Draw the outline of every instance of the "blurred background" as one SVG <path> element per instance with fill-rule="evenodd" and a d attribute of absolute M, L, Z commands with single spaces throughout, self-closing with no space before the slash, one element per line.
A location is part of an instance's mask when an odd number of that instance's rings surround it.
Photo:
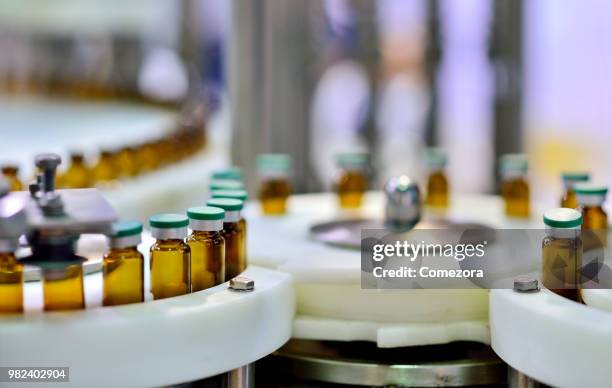
<path fill-rule="evenodd" d="M 606 184 L 612 180 L 612 154 L 607 150 L 612 143 L 612 83 L 611 2 L 604 0 L 569 1 L 541 0 L 319 0 L 305 1 L 267 0 L 139 0 L 125 1 L 38 0 L 0 2 L 0 161 L 4 173 L 26 186 L 34 174 L 33 155 L 42 151 L 58 152 L 63 158 L 59 184 L 64 187 L 100 186 L 123 217 L 138 217 L 160 211 L 179 211 L 201 199 L 210 170 L 235 164 L 245 169 L 248 188 L 256 187 L 255 157 L 262 152 L 283 152 L 293 157 L 293 185 L 297 193 L 329 190 L 336 174 L 335 153 L 363 149 L 372 155 L 372 188 L 378 188 L 391 174 L 404 173 L 423 180 L 423 152 L 427 146 L 442 146 L 449 154 L 448 175 L 454 193 L 497 193 L 496 161 L 503 153 L 526 152 L 530 162 L 529 177 L 535 200 L 554 206 L 561 187 L 561 170 L 590 170 L 594 181 Z"/>

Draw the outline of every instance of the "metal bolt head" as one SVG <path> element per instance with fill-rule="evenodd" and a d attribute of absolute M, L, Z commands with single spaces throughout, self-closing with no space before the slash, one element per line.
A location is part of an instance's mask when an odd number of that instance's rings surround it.
<path fill-rule="evenodd" d="M 240 276 L 239 276 L 230 280 L 229 287 L 231 290 L 240 291 L 253 291 L 254 289 L 254 280 L 251 279 L 246 277 Z"/>
<path fill-rule="evenodd" d="M 540 290 L 539 283 L 537 279 L 532 277 L 519 277 L 514 279 L 514 283 L 513 287 L 514 291 L 521 292 L 536 292 Z"/>

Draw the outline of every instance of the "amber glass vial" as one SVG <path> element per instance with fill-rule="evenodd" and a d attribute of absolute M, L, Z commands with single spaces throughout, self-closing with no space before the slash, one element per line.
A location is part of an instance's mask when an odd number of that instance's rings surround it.
<path fill-rule="evenodd" d="M 137 157 L 138 156 L 136 150 L 131 147 L 127 146 L 122 148 L 116 153 L 115 158 L 115 163 L 118 171 L 118 175 L 122 177 L 133 177 L 139 175 L 139 165 Z"/>
<path fill-rule="evenodd" d="M 0 314 L 7 313 L 19 313 L 23 312 L 23 265 L 17 261 L 14 253 L 19 245 L 17 239 L 0 239 Z"/>
<path fill-rule="evenodd" d="M 505 214 L 510 217 L 516 217 L 525 218 L 530 216 L 530 192 L 529 185 L 526 179 L 528 164 L 525 155 L 519 154 L 509 154 L 503 156 L 500 161 L 500 174 L 502 179 L 501 188 L 501 194 L 504 202 L 505 210 Z"/>
<path fill-rule="evenodd" d="M 590 184 L 579 184 L 575 186 L 576 194 L 583 220 L 582 226 L 584 247 L 585 251 L 590 249 L 607 247 L 608 221 L 607 215 L 602 206 L 605 201 L 608 190 L 608 187 Z"/>
<path fill-rule="evenodd" d="M 264 154 L 257 157 L 257 168 L 259 179 L 259 197 L 263 214 L 268 215 L 284 215 L 287 211 L 287 199 L 291 193 L 290 174 L 292 161 L 288 154 Z"/>
<path fill-rule="evenodd" d="M 110 249 L 103 259 L 103 306 L 109 306 L 143 302 L 144 298 L 144 258 L 137 248 L 141 242 L 142 224 L 135 221 L 124 221 L 113 224 L 113 233 L 109 238 Z"/>
<path fill-rule="evenodd" d="M 1 168 L 2 174 L 6 178 L 8 182 L 10 187 L 10 191 L 22 191 L 24 188 L 22 183 L 18 177 L 18 172 L 19 170 L 17 166 L 10 165 L 6 165 Z"/>
<path fill-rule="evenodd" d="M 150 286 L 154 299 L 161 299 L 190 293 L 191 287 L 190 260 L 191 262 L 190 247 L 183 241 L 187 236 L 188 219 L 185 215 L 177 214 L 161 214 L 150 217 L 149 221 L 152 235 L 157 241 L 150 247 Z"/>
<path fill-rule="evenodd" d="M 108 151 L 102 151 L 98 161 L 92 169 L 93 180 L 97 183 L 107 183 L 117 179 L 118 175 L 112 152 Z"/>
<path fill-rule="evenodd" d="M 79 153 L 73 153 L 70 155 L 71 163 L 67 170 L 58 178 L 58 183 L 61 188 L 84 188 L 91 187 L 91 172 L 85 163 L 83 154 Z"/>
<path fill-rule="evenodd" d="M 433 208 L 446 209 L 449 205 L 449 184 L 445 173 L 445 169 L 447 164 L 447 155 L 442 149 L 432 148 L 426 152 L 426 165 L 428 173 L 427 184 L 426 189 L 425 204 Z"/>
<path fill-rule="evenodd" d="M 246 206 L 246 202 L 248 199 L 248 192 L 245 190 L 214 190 L 210 193 L 212 198 L 229 198 L 241 200 Z M 240 214 L 239 224 L 241 231 L 241 244 L 244 250 L 244 256 L 248 258 L 247 249 L 247 223 L 245 217 L 243 216 L 244 212 L 242 210 Z"/>
<path fill-rule="evenodd" d="M 225 213 L 224 209 L 207 206 L 189 208 L 187 212 L 191 233 L 187 239 L 187 243 L 190 247 L 191 251 L 191 278 L 192 292 L 203 290 L 225 282 L 225 241 L 221 234 Z"/>
<path fill-rule="evenodd" d="M 587 182 L 590 178 L 589 174 L 585 172 L 565 172 L 561 174 L 564 188 L 564 192 L 560 202 L 561 207 L 568 208 L 578 208 L 579 204 L 574 189 L 574 185 L 582 183 Z"/>
<path fill-rule="evenodd" d="M 557 208 L 546 211 L 543 216 L 546 227 L 546 235 L 542 243 L 542 277 L 543 285 L 552 291 L 571 300 L 580 301 L 580 292 L 582 277 L 582 247 L 581 232 L 582 216 L 577 210 L 566 208 Z"/>
<path fill-rule="evenodd" d="M 338 172 L 335 186 L 340 208 L 345 209 L 355 209 L 361 206 L 364 194 L 368 187 L 368 172 L 369 154 L 362 152 L 353 152 L 349 153 L 341 153 L 335 156 Z"/>
<path fill-rule="evenodd" d="M 244 204 L 241 200 L 229 198 L 213 198 L 207 201 L 208 206 L 222 208 L 225 212 L 222 234 L 225 241 L 225 269 L 226 273 L 225 280 L 229 280 L 237 276 L 245 270 L 247 266 L 246 249 L 246 237 L 244 234 L 245 230 L 242 229 L 240 224 L 241 214 L 240 214 Z"/>
<path fill-rule="evenodd" d="M 64 263 L 55 263 L 50 267 L 46 267 L 42 269 L 42 278 L 44 306 L 44 311 L 54 311 L 84 309 L 85 305 L 82 262 L 68 264 Z"/>

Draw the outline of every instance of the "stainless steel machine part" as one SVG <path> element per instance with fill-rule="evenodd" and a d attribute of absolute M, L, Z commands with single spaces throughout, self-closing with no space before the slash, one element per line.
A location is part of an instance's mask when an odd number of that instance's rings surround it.
<path fill-rule="evenodd" d="M 517 370 L 509 366 L 508 367 L 508 388 L 533 388 L 544 387 L 545 385 L 539 382 Z"/>
<path fill-rule="evenodd" d="M 514 280 L 513 287 L 514 291 L 521 292 L 536 292 L 540 290 L 539 283 L 537 279 L 532 277 L 519 277 Z"/>
<path fill-rule="evenodd" d="M 507 377 L 507 366 L 488 346 L 476 343 L 461 342 L 441 345 L 386 349 L 377 348 L 374 343 L 352 342 L 345 343 L 301 340 L 294 339 L 272 355 L 270 361 L 277 371 L 286 371 L 294 378 L 311 382 L 343 384 L 355 386 L 449 387 L 483 385 L 505 384 Z M 258 374 L 267 372 L 265 365 L 260 368 L 258 363 Z"/>
<path fill-rule="evenodd" d="M 241 367 L 228 372 L 228 388 L 251 388 L 255 387 L 254 364 L 248 364 Z"/>
<path fill-rule="evenodd" d="M 230 280 L 229 284 L 229 288 L 232 290 L 237 291 L 253 291 L 255 287 L 255 285 L 254 280 L 251 279 L 246 277 L 240 276 L 238 276 Z"/>
<path fill-rule="evenodd" d="M 387 201 L 385 213 L 385 222 L 388 228 L 401 231 L 412 229 L 420 219 L 421 209 L 421 196 L 419 188 L 415 181 L 404 175 L 390 178 L 386 183 L 384 189 Z"/>

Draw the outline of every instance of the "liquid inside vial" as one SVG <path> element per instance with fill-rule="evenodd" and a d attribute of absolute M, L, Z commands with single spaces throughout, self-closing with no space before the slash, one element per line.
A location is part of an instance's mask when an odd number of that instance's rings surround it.
<path fill-rule="evenodd" d="M 580 295 L 579 289 L 581 284 L 582 256 L 582 242 L 580 238 L 559 238 L 551 236 L 546 236 L 542 243 L 543 255 L 543 264 L 542 277 L 543 285 L 552 291 L 571 300 L 580 301 Z"/>
<path fill-rule="evenodd" d="M 191 250 L 191 280 L 192 292 L 203 290 L 220 284 L 225 281 L 225 241 L 220 232 L 216 231 L 194 231 L 186 241 Z"/>
<path fill-rule="evenodd" d="M 0 313 L 19 313 L 23 311 L 23 265 L 18 262 L 13 253 L 0 253 Z"/>
<path fill-rule="evenodd" d="M 571 208 L 573 209 L 578 208 L 579 204 L 578 203 L 576 194 L 574 190 L 570 188 L 568 188 L 565 192 L 561 200 L 561 207 L 566 208 Z"/>
<path fill-rule="evenodd" d="M 114 162 L 112 153 L 108 151 L 102 151 L 100 157 L 100 159 L 92 169 L 93 179 L 94 177 L 95 182 L 110 182 L 117 179 L 117 170 Z"/>
<path fill-rule="evenodd" d="M 222 235 L 225 241 L 225 268 L 226 272 L 225 281 L 229 280 L 237 276 L 246 269 L 246 256 L 244 250 L 244 241 L 242 237 L 242 231 L 239 222 L 224 222 L 223 227 Z"/>
<path fill-rule="evenodd" d="M 62 188 L 86 188 L 91 186 L 91 172 L 85 164 L 83 155 L 79 154 L 75 154 L 71 156 L 71 164 L 67 170 L 63 174 L 58 177 L 58 186 Z"/>
<path fill-rule="evenodd" d="M 18 166 L 2 166 L 1 172 L 8 182 L 10 187 L 10 191 L 20 191 L 24 190 L 24 186 L 18 177 Z"/>
<path fill-rule="evenodd" d="M 364 194 L 367 189 L 368 184 L 367 179 L 366 172 L 361 170 L 344 170 L 340 175 L 337 182 L 336 187 L 340 207 L 344 209 L 353 209 L 358 208 L 361 206 Z"/>
<path fill-rule="evenodd" d="M 190 293 L 191 289 L 190 280 L 190 250 L 189 246 L 179 239 L 170 239 L 168 240 L 157 240 L 155 244 L 150 248 L 150 286 L 154 299 L 161 299 Z"/>
<path fill-rule="evenodd" d="M 103 257 L 103 306 L 109 306 L 144 302 L 144 259 L 142 254 L 134 246 L 129 248 L 113 249 Z"/>
<path fill-rule="evenodd" d="M 261 183 L 259 195 L 263 213 L 266 215 L 280 215 L 285 214 L 287 210 L 286 203 L 291 192 L 291 188 L 289 182 L 286 178 L 272 178 L 266 180 Z"/>
<path fill-rule="evenodd" d="M 516 217 L 529 217 L 530 213 L 530 196 L 528 183 L 524 178 L 520 177 L 505 179 L 502 183 L 501 192 L 505 206 L 505 212 L 507 216 Z"/>
<path fill-rule="evenodd" d="M 428 178 L 425 202 L 428 206 L 439 208 L 447 208 L 449 204 L 449 185 L 443 170 L 439 170 L 435 171 L 432 171 Z"/>
<path fill-rule="evenodd" d="M 42 276 L 44 307 L 44 311 L 72 310 L 85 308 L 85 304 L 83 282 L 83 274 L 82 263 L 65 266 L 67 267 L 56 269 L 44 269 Z"/>

